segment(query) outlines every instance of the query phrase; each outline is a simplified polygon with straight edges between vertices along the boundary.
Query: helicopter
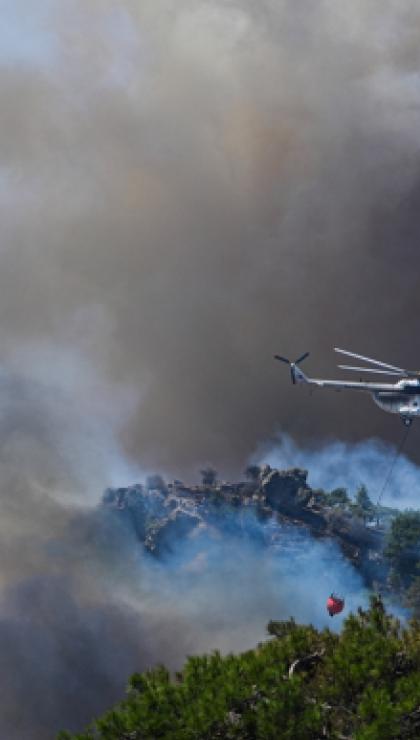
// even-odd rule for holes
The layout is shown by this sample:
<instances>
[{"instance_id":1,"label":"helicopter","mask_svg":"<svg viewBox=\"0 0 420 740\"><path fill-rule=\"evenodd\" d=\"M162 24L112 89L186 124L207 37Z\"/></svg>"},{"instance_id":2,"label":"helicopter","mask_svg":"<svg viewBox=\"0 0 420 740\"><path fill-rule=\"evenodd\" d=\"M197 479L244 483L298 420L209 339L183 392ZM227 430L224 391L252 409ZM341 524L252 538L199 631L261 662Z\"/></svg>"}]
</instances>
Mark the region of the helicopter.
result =
<instances>
[{"instance_id":1,"label":"helicopter","mask_svg":"<svg viewBox=\"0 0 420 740\"><path fill-rule=\"evenodd\" d=\"M293 384L304 383L318 387L331 388L339 391L344 389L365 391L370 393L374 401L382 410L399 415L404 425L410 427L414 418L420 416L420 370L408 370L339 348L334 348L335 352L369 364L376 367L356 367L348 365L338 365L339 369L364 373L373 373L399 377L400 379L394 382L373 382L342 380L331 380L307 377L298 365L310 355L308 351L292 362L288 358L274 354L274 358L289 365Z\"/></svg>"}]
</instances>

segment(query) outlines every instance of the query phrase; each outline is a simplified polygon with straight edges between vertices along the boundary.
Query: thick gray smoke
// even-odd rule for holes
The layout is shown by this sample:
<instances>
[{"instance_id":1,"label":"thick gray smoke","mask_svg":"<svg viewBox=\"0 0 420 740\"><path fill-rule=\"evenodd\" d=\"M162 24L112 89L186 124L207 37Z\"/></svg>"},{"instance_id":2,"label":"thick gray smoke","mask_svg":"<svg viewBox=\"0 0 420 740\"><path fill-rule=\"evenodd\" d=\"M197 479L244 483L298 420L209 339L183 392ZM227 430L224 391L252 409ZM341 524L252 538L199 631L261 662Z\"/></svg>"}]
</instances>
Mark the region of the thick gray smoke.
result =
<instances>
[{"instance_id":1,"label":"thick gray smoke","mask_svg":"<svg viewBox=\"0 0 420 740\"><path fill-rule=\"evenodd\" d=\"M186 474L208 459L228 473L236 472L261 439L268 438L275 427L304 438L326 436L351 441L379 435L394 441L396 422L363 398L319 392L310 398L290 391L287 370L271 359L275 351L294 357L307 349L313 352L306 369L325 375L335 371L332 347L337 344L409 367L418 366L418 243L420 90L417 83L419 10L418 4L359 0L350 4L264 1L258 4L221 0L173 3L168 0L86 2L65 0L59 6L19 1L4 17L6 44L0 59L0 141L2 146L0 315L2 319L2 358L18 343L45 341L81 349L100 377L136 388L141 399L122 436L124 448L144 465Z\"/></svg>"},{"instance_id":2,"label":"thick gray smoke","mask_svg":"<svg viewBox=\"0 0 420 740\"><path fill-rule=\"evenodd\" d=\"M268 618L294 613L319 623L312 583L322 582L323 554L317 551L290 595L288 575L245 549L229 554L212 543L209 550L221 554L219 576L185 577L184 604L178 604L165 570L155 576L159 591L126 532L116 532L91 507L106 485L132 482L153 469L189 477L210 459L224 475L236 475L259 444L282 430L306 445L331 438L347 444L377 437L395 442L399 422L380 411L366 398L290 389L287 370L271 359L276 350L293 357L309 348L308 371L331 373L335 343L409 367L417 365L418 247L420 89L418 85L420 8L416 2L360 0L347 4L263 0L260 4L225 0L134 0L127 5L114 0L45 2L4 0L0 22L0 228L0 502L2 697L0 734L11 739L49 737L57 726L85 721L121 691L128 672L162 660L176 665L187 652L216 646L237 649L258 639ZM235 582L243 587L229 605ZM245 601L256 587L258 600ZM255 575L257 564L267 578Z\"/></svg>"}]
</instances>

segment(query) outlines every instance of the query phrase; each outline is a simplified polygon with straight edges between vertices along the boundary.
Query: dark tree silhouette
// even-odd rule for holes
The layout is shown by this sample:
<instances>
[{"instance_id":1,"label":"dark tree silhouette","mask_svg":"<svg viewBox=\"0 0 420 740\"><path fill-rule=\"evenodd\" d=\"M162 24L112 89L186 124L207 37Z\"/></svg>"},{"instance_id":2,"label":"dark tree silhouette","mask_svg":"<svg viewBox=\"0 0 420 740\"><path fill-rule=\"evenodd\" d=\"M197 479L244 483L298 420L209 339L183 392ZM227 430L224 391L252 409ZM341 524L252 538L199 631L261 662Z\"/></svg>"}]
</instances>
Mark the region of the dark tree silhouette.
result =
<instances>
[{"instance_id":1,"label":"dark tree silhouette","mask_svg":"<svg viewBox=\"0 0 420 740\"><path fill-rule=\"evenodd\" d=\"M200 471L202 479L202 484L209 487L214 486L217 480L217 471L210 466L208 466Z\"/></svg>"},{"instance_id":2,"label":"dark tree silhouette","mask_svg":"<svg viewBox=\"0 0 420 740\"><path fill-rule=\"evenodd\" d=\"M261 470L260 466L251 464L247 466L244 472L246 478L251 481L256 482L259 480L261 474Z\"/></svg>"},{"instance_id":3,"label":"dark tree silhouette","mask_svg":"<svg viewBox=\"0 0 420 740\"><path fill-rule=\"evenodd\" d=\"M156 490L164 493L168 490L165 482L162 476L158 474L153 474L146 477L146 488L149 490Z\"/></svg>"},{"instance_id":4,"label":"dark tree silhouette","mask_svg":"<svg viewBox=\"0 0 420 740\"><path fill-rule=\"evenodd\" d=\"M360 508L360 509L368 514L374 511L374 505L369 496L367 490L366 486L361 485L356 493L356 503Z\"/></svg>"}]
</instances>

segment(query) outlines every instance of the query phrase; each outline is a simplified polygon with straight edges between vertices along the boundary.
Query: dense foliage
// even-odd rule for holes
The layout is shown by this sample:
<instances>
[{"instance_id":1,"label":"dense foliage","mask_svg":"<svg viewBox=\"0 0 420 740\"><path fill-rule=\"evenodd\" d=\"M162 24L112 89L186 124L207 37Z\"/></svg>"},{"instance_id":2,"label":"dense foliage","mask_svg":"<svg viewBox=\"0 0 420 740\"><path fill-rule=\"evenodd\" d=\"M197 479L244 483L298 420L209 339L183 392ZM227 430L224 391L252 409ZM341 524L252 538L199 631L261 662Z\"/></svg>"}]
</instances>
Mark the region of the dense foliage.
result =
<instances>
[{"instance_id":1,"label":"dense foliage","mask_svg":"<svg viewBox=\"0 0 420 740\"><path fill-rule=\"evenodd\" d=\"M309 740L329 738L362 740L420 738L420 623L414 622L404 629L396 619L387 614L380 599L373 597L369 610L348 616L340 634L299 625L293 621L269 623L268 630L273 639L241 655L223 657L218 653L188 659L182 672L173 679L164 667L130 678L127 697L121 704L97 721L92 728L78 735L61 734L61 740L152 740L159 738L170 740L203 740L217 738L228 740L278 739Z\"/></svg>"},{"instance_id":2,"label":"dense foliage","mask_svg":"<svg viewBox=\"0 0 420 740\"><path fill-rule=\"evenodd\" d=\"M418 572L417 568L420 561L420 512L416 511L405 511L396 516L392 522L385 551L385 555L389 560L394 571L405 584L409 583Z\"/></svg>"},{"instance_id":3,"label":"dense foliage","mask_svg":"<svg viewBox=\"0 0 420 740\"><path fill-rule=\"evenodd\" d=\"M342 487L336 488L329 492L322 490L315 491L318 501L325 507L331 507L349 512L354 516L361 519L366 522L374 518L377 513L376 509L368 494L366 487L363 484L356 492L354 500L349 496L347 489Z\"/></svg>"},{"instance_id":4,"label":"dense foliage","mask_svg":"<svg viewBox=\"0 0 420 740\"><path fill-rule=\"evenodd\" d=\"M412 613L416 618L420 618L420 511L406 511L399 514L392 520L385 549L384 554L390 566L389 585L397 598L406 606L410 608Z\"/></svg>"}]
</instances>

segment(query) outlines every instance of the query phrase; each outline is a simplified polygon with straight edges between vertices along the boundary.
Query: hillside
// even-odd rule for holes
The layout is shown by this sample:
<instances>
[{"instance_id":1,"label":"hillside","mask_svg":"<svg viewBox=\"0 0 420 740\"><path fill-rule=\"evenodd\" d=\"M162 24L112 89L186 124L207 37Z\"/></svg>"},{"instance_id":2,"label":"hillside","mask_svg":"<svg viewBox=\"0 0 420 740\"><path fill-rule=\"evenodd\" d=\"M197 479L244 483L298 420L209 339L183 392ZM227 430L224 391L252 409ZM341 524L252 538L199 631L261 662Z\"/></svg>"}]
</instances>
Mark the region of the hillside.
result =
<instances>
[{"instance_id":1,"label":"hillside","mask_svg":"<svg viewBox=\"0 0 420 740\"><path fill-rule=\"evenodd\" d=\"M337 543L342 553L360 572L368 586L378 582L385 586L388 568L382 556L385 538L390 523L398 512L385 507L377 510L362 485L353 501L343 488L328 492L313 489L307 482L308 471L296 468L281 471L267 466L249 466L248 480L234 483L218 482L212 469L204 470L202 485L188 486L180 481L167 483L159 476L151 476L145 484L138 484L124 488L110 488L104 493L102 505L110 514L133 530L140 544L149 552L159 558L164 558L196 530L210 527L254 541L266 546L288 547L291 531L294 539L300 534Z\"/></svg>"},{"instance_id":2,"label":"hillside","mask_svg":"<svg viewBox=\"0 0 420 740\"><path fill-rule=\"evenodd\" d=\"M332 491L313 490L307 483L307 472L296 468L289 470L253 469L244 483L219 483L208 469L201 485L187 486L178 480L168 484L159 476L152 476L145 483L106 491L98 510L108 523L107 532L128 539L144 566L152 569L154 579L167 568L180 600L204 599L206 606L199 619L203 620L214 599L224 600L220 582L208 590L207 572L228 573L220 567L227 552L237 567L229 578L229 600L241 588L242 567L255 566L255 578L264 577L260 566L268 554L271 562L284 564L268 577L292 584L291 590L279 591L261 626L282 608L284 617L298 613L298 601L301 596L308 609L311 598L317 602L315 627L298 624L292 619L268 623L270 639L248 652L240 652L256 643L262 633L238 649L228 640L223 651L200 655L202 650L213 650L214 642L195 649L179 673L159 666L130 678L127 698L81 735L62 734L62 740L145 740L157 738L205 739L306 738L371 739L420 737L420 622L413 621L407 628L386 612L379 590L392 608L409 607L413 616L420 616L420 512L375 508L363 486L351 498L343 488ZM325 567L333 579L337 554L357 576L362 586L351 606L354 614L332 621L324 614L320 622L319 609L323 610L327 594L319 579ZM326 564L306 573L299 566L302 551L310 551L315 559L319 556L311 543L321 541ZM231 612L225 602L223 630L233 618L233 629L244 629L238 610ZM259 595L253 595L251 578L249 599L244 601L245 615ZM252 557L241 560L241 551L251 542ZM356 608L367 603L367 590L374 591L369 609ZM170 661L167 652L149 665ZM232 549L219 553L220 543L228 541ZM298 620L303 623L313 618L305 610ZM207 561L202 557L216 552L216 560ZM342 587L350 586L344 570ZM280 593L292 595L285 605Z\"/></svg>"}]
</instances>

